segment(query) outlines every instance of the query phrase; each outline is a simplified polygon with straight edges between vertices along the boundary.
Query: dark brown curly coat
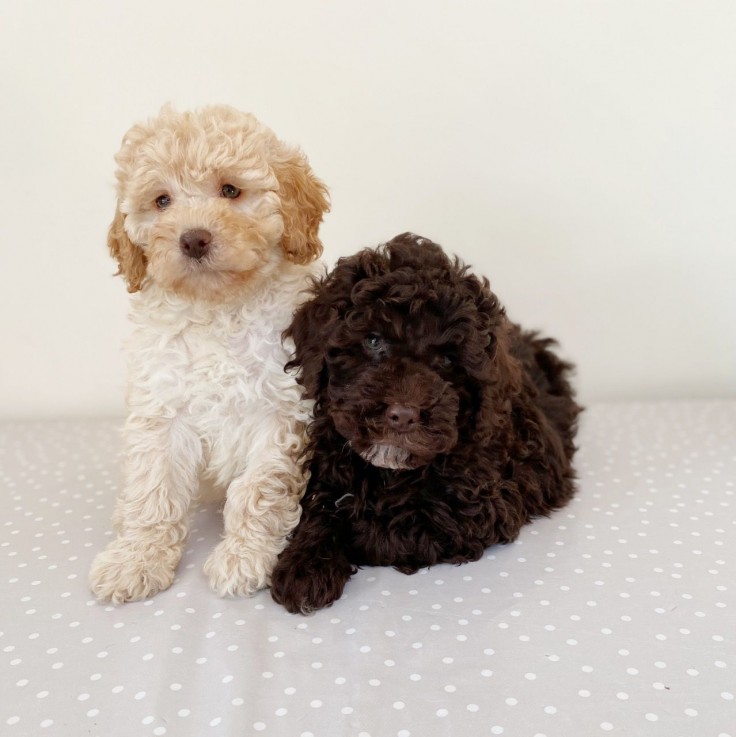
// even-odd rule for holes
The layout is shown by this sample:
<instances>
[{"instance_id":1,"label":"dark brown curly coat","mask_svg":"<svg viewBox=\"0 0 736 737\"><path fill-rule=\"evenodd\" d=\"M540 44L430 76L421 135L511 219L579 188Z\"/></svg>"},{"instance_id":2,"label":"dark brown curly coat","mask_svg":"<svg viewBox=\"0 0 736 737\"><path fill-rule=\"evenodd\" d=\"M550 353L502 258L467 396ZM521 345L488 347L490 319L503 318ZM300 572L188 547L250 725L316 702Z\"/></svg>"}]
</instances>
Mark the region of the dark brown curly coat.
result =
<instances>
[{"instance_id":1,"label":"dark brown curly coat","mask_svg":"<svg viewBox=\"0 0 736 737\"><path fill-rule=\"evenodd\" d=\"M407 573L441 562L460 563L479 559L488 546L515 540L523 524L566 503L574 493L572 461L578 408L568 378L570 367L550 351L554 341L523 331L508 319L485 279L479 279L457 260L451 261L438 245L407 232L377 249L368 249L338 262L337 268L315 285L313 298L300 308L288 332L297 347L291 367L298 367L306 395L316 400L308 454L311 477L302 505L302 518L272 575L272 596L291 612L307 612L329 605L340 596L351 574L361 565L390 565Z\"/></svg>"}]
</instances>

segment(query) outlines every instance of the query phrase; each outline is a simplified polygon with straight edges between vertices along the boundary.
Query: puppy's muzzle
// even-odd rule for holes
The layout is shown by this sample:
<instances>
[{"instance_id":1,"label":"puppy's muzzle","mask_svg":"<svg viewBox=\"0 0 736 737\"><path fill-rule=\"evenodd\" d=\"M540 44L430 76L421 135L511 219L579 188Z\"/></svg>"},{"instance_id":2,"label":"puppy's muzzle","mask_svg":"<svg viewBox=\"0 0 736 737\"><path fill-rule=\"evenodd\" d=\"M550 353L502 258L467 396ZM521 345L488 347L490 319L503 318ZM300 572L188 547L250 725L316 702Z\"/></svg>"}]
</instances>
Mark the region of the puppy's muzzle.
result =
<instances>
[{"instance_id":1,"label":"puppy's muzzle","mask_svg":"<svg viewBox=\"0 0 736 737\"><path fill-rule=\"evenodd\" d=\"M180 236L180 250L187 256L198 261L200 260L208 253L212 239L212 235L208 230L202 229L193 229L185 232Z\"/></svg>"}]
</instances>

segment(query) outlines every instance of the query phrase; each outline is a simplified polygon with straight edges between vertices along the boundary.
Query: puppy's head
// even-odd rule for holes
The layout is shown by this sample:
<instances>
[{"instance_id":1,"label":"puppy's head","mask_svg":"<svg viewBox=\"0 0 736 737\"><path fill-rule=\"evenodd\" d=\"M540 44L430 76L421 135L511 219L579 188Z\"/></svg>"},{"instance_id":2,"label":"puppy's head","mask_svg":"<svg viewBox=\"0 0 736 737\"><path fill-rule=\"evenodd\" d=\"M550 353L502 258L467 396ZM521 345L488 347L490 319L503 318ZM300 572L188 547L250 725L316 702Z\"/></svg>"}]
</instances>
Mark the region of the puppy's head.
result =
<instances>
[{"instance_id":1,"label":"puppy's head","mask_svg":"<svg viewBox=\"0 0 736 737\"><path fill-rule=\"evenodd\" d=\"M139 290L148 279L164 288L189 297L218 302L242 290L252 279L272 272L284 260L305 264L322 254L317 231L324 212L328 211L327 189L314 175L302 151L279 141L274 134L251 115L223 106L215 106L181 114L166 106L153 121L133 126L124 137L122 147L116 156L118 204L107 242L132 293Z\"/></svg>"},{"instance_id":2,"label":"puppy's head","mask_svg":"<svg viewBox=\"0 0 736 737\"><path fill-rule=\"evenodd\" d=\"M457 260L451 261L437 244L405 233L375 250L367 249L352 257L340 259L336 268L315 287L314 297L298 310L289 332L297 348L291 366L300 368L299 378L308 396L316 399L318 411L325 413L353 450L375 466L409 470L429 463L439 454L450 452L461 438L478 440L489 432L492 413L489 390L498 379L496 356L500 340L505 345L508 324L504 312L487 284L471 274Z\"/></svg>"}]
</instances>

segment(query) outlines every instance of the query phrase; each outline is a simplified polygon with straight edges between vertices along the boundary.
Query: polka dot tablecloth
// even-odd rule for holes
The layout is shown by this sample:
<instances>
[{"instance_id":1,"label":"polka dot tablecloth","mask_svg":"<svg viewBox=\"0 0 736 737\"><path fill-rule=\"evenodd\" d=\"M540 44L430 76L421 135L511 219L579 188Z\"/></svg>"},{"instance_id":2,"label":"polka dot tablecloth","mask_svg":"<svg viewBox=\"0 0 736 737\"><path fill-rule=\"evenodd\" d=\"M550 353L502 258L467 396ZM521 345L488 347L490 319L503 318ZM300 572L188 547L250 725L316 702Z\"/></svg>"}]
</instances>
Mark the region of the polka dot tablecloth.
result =
<instances>
[{"instance_id":1,"label":"polka dot tablecloth","mask_svg":"<svg viewBox=\"0 0 736 737\"><path fill-rule=\"evenodd\" d=\"M6 736L102 737L252 735L295 737L420 737L434 736L593 737L604 735L683 737L736 737L736 540L736 402L676 402L592 406L583 416L580 439L578 495L568 507L525 528L517 543L488 550L484 560L458 567L443 565L407 577L391 569L362 569L349 584L343 600L309 618L285 613L264 591L249 600L221 600L209 591L201 566L219 536L220 519L213 505L197 509L189 544L172 588L145 602L113 607L93 602L85 581L90 561L109 539L110 517L119 482L119 421L8 423L0 426L0 582L3 599L0 614L0 734Z\"/></svg>"}]
</instances>

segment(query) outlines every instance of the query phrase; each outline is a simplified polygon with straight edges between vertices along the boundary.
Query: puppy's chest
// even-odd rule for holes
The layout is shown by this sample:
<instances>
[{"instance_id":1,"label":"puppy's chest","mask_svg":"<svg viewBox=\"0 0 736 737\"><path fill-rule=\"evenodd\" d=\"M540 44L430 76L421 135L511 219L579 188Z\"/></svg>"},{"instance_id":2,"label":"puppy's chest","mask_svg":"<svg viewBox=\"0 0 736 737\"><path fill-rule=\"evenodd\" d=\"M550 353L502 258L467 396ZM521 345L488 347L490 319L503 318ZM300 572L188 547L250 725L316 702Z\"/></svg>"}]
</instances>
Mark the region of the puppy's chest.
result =
<instances>
[{"instance_id":1,"label":"puppy's chest","mask_svg":"<svg viewBox=\"0 0 736 737\"><path fill-rule=\"evenodd\" d=\"M286 352L281 343L279 329L238 315L214 315L208 320L190 320L172 331L166 326L152 326L142 331L134 339L130 354L134 397L159 403L169 410L186 409L189 416L247 411L249 405L256 404L278 394L283 380L283 366L287 359Z\"/></svg>"},{"instance_id":2,"label":"puppy's chest","mask_svg":"<svg viewBox=\"0 0 736 737\"><path fill-rule=\"evenodd\" d=\"M273 372L278 362L285 359L277 332L262 326L245 324L234 321L228 325L194 326L182 334L182 344L187 356L190 369L188 384L191 391L216 389L220 391L230 388L239 392L243 390L254 390L268 374Z\"/></svg>"},{"instance_id":3,"label":"puppy's chest","mask_svg":"<svg viewBox=\"0 0 736 737\"><path fill-rule=\"evenodd\" d=\"M449 480L407 476L401 484L364 483L356 494L348 496L337 502L336 506L342 514L348 518L355 529L375 528L385 531L389 529L395 532L403 529L410 534L418 525L436 527L439 533L446 526L461 527L469 520L473 526L488 514L487 503L488 493L478 489L461 491Z\"/></svg>"}]
</instances>

